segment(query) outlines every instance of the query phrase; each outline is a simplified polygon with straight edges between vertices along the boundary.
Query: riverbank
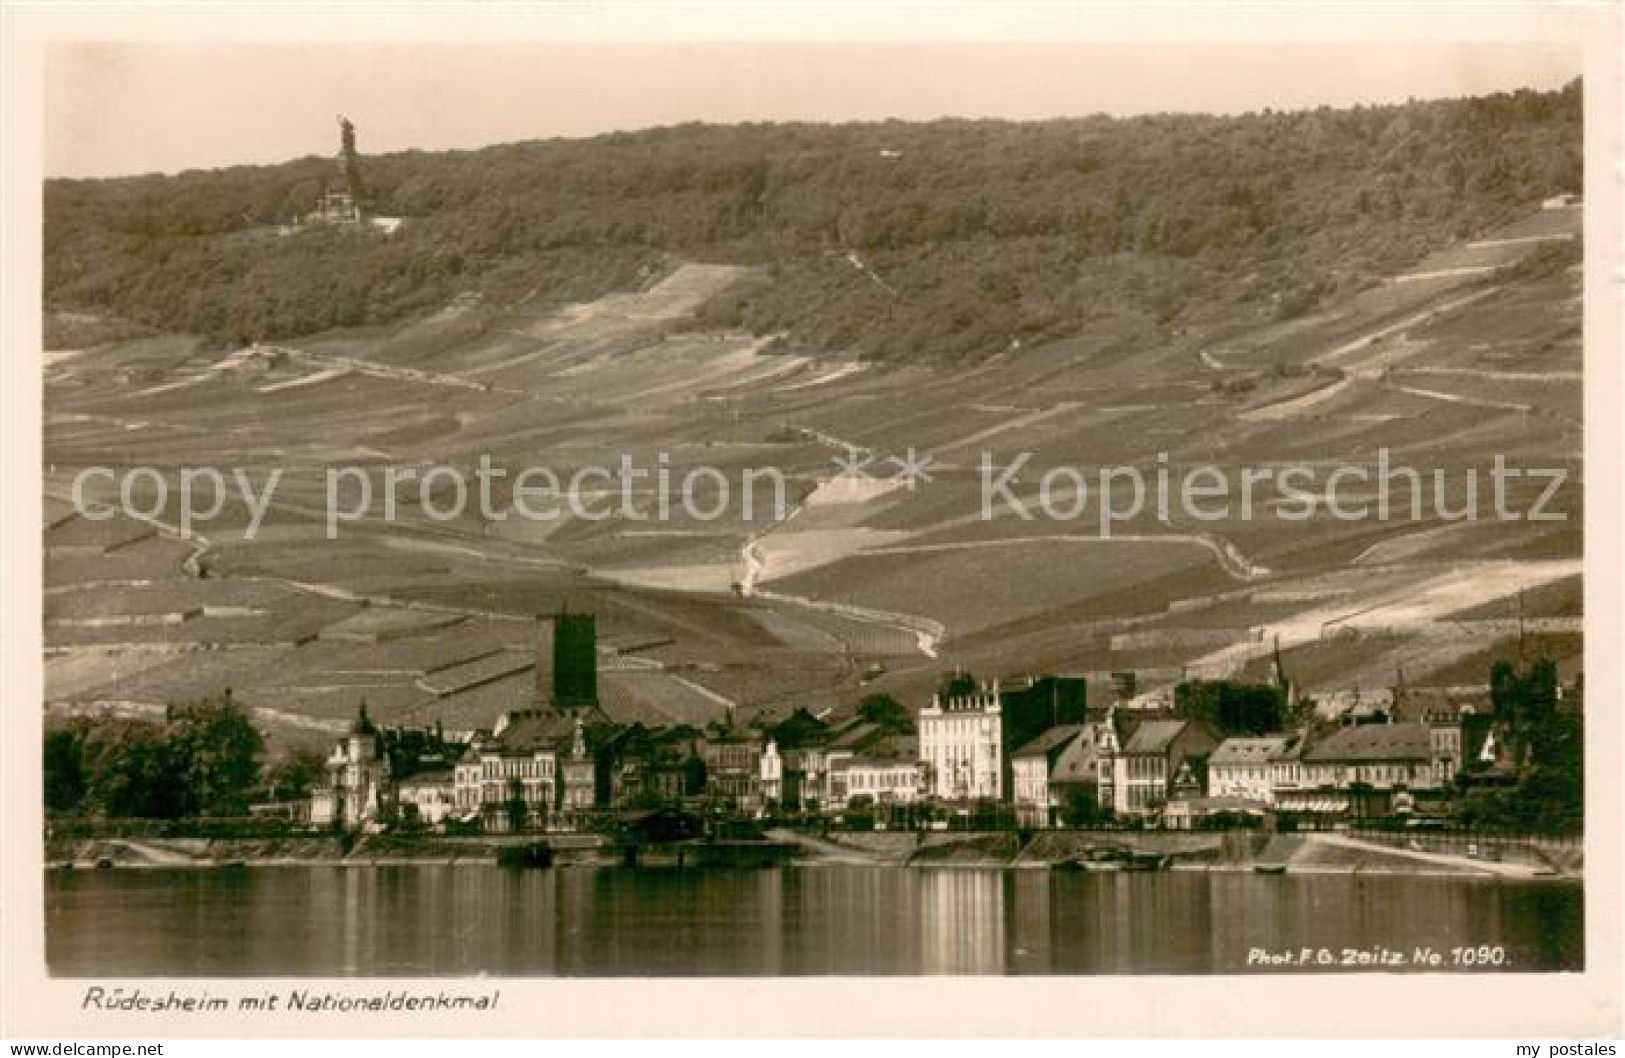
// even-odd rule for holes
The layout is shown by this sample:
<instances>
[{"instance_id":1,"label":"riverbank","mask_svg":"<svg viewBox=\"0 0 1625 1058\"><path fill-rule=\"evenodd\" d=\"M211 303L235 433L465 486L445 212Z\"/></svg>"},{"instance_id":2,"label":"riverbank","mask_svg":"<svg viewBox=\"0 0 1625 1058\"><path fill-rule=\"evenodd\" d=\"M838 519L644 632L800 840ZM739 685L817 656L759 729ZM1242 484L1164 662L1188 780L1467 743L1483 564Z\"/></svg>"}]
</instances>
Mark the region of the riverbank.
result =
<instances>
[{"instance_id":1,"label":"riverbank","mask_svg":"<svg viewBox=\"0 0 1625 1058\"><path fill-rule=\"evenodd\" d=\"M803 856L807 861L888 866L1012 869L1164 869L1182 871L1496 877L1522 879L1579 879L1583 873L1583 857L1576 849L1561 855L1513 844L1485 848L1478 856L1429 851L1416 842L1414 847L1392 845L1339 833L1265 834L1256 832L1040 831L1023 845L1015 834L874 833L829 835L819 839L801 839ZM791 832L777 831L774 835L789 839Z\"/></svg>"},{"instance_id":2,"label":"riverbank","mask_svg":"<svg viewBox=\"0 0 1625 1058\"><path fill-rule=\"evenodd\" d=\"M553 864L560 866L599 866L619 863L617 851L608 840L595 835L559 834L540 837L529 835L512 838L373 835L346 842L335 836L252 839L120 838L47 840L44 860L47 868L208 868L293 866L382 866L428 864L451 865L496 865L501 850L545 841L553 851Z\"/></svg>"},{"instance_id":3,"label":"riverbank","mask_svg":"<svg viewBox=\"0 0 1625 1058\"><path fill-rule=\"evenodd\" d=\"M1562 855L1522 846L1486 847L1476 856L1382 843L1341 833L1280 834L1130 831L1040 831L1024 842L1014 833L938 833L882 832L817 835L778 828L769 833L774 857L676 857L677 846L649 849L644 863L695 867L748 866L771 861L807 865L1038 870L1065 869L1103 870L1136 869L1282 874L1340 874L1475 877L1527 880L1580 879L1584 860L1577 849ZM546 841L557 867L598 867L624 864L625 849L599 834L464 837L369 835L347 842L334 835L261 839L112 838L47 840L44 861L49 869L119 868L223 868L293 866L496 865L501 849Z\"/></svg>"}]
</instances>

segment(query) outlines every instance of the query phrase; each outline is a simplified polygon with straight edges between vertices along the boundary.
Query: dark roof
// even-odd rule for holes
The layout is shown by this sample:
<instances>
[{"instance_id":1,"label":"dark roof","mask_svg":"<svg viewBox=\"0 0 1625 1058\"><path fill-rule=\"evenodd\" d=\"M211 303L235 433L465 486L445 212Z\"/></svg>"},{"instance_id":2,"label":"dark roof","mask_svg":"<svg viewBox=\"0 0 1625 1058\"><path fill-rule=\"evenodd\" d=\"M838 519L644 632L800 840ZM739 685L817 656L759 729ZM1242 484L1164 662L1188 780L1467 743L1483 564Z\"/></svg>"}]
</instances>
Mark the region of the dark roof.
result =
<instances>
[{"instance_id":1,"label":"dark roof","mask_svg":"<svg viewBox=\"0 0 1625 1058\"><path fill-rule=\"evenodd\" d=\"M622 740L622 736L629 731L627 727L599 719L589 710L580 711L583 741L589 755L596 754ZM576 731L576 713L565 713L554 727L552 738L553 746L560 757L567 757L573 751Z\"/></svg>"},{"instance_id":2,"label":"dark roof","mask_svg":"<svg viewBox=\"0 0 1625 1058\"><path fill-rule=\"evenodd\" d=\"M1052 727L1016 750L1011 757L1023 757L1046 756L1067 744L1085 730L1085 725L1073 724Z\"/></svg>"},{"instance_id":3,"label":"dark roof","mask_svg":"<svg viewBox=\"0 0 1625 1058\"><path fill-rule=\"evenodd\" d=\"M454 776L453 771L449 769L436 769L417 773L399 780L400 786L428 784L449 784L453 782Z\"/></svg>"},{"instance_id":4,"label":"dark roof","mask_svg":"<svg viewBox=\"0 0 1625 1058\"><path fill-rule=\"evenodd\" d=\"M1283 744L1280 750L1273 759L1281 761L1292 761L1301 760L1308 743L1305 731L1286 735Z\"/></svg>"},{"instance_id":5,"label":"dark roof","mask_svg":"<svg viewBox=\"0 0 1625 1058\"><path fill-rule=\"evenodd\" d=\"M1423 724L1408 723L1404 724L1367 724L1340 728L1333 734L1309 747L1302 757L1309 763L1334 761L1426 760L1431 758L1431 740L1428 728Z\"/></svg>"},{"instance_id":6,"label":"dark roof","mask_svg":"<svg viewBox=\"0 0 1625 1058\"><path fill-rule=\"evenodd\" d=\"M1287 745L1287 736L1265 736L1261 737L1234 737L1225 739L1213 752L1209 759L1210 767L1217 766L1267 763L1282 753Z\"/></svg>"},{"instance_id":7,"label":"dark roof","mask_svg":"<svg viewBox=\"0 0 1625 1058\"><path fill-rule=\"evenodd\" d=\"M1183 730L1187 722L1182 720L1156 720L1139 723L1123 748L1123 754L1146 754L1163 752Z\"/></svg>"},{"instance_id":8,"label":"dark roof","mask_svg":"<svg viewBox=\"0 0 1625 1058\"><path fill-rule=\"evenodd\" d=\"M1474 712L1488 712L1492 710L1488 689L1422 688L1410 688L1397 697L1394 707L1395 719L1402 722L1447 723L1458 723L1464 709Z\"/></svg>"},{"instance_id":9,"label":"dark roof","mask_svg":"<svg viewBox=\"0 0 1625 1058\"><path fill-rule=\"evenodd\" d=\"M726 746L749 745L764 747L768 737L758 733L729 729L724 731L709 733L702 740L706 746Z\"/></svg>"},{"instance_id":10,"label":"dark roof","mask_svg":"<svg viewBox=\"0 0 1625 1058\"><path fill-rule=\"evenodd\" d=\"M885 736L885 730L881 725L869 722L862 722L845 728L826 743L830 749L839 749L862 750L868 748Z\"/></svg>"},{"instance_id":11,"label":"dark roof","mask_svg":"<svg viewBox=\"0 0 1625 1058\"><path fill-rule=\"evenodd\" d=\"M508 721L501 731L479 741L486 746L495 745L502 753L517 754L556 749L557 740L561 737L567 738L574 737L575 719L572 715L552 710L530 709L508 713Z\"/></svg>"},{"instance_id":12,"label":"dark roof","mask_svg":"<svg viewBox=\"0 0 1625 1058\"><path fill-rule=\"evenodd\" d=\"M803 707L798 709L787 717L769 726L768 730L781 747L785 749L792 749L823 740L827 737L829 727Z\"/></svg>"},{"instance_id":13,"label":"dark roof","mask_svg":"<svg viewBox=\"0 0 1625 1058\"><path fill-rule=\"evenodd\" d=\"M1096 765L1098 758L1097 742L1099 726L1091 724L1084 728L1081 735L1066 746L1051 767L1050 779L1054 782L1090 782L1096 780Z\"/></svg>"},{"instance_id":14,"label":"dark roof","mask_svg":"<svg viewBox=\"0 0 1625 1058\"><path fill-rule=\"evenodd\" d=\"M1146 724L1160 722L1179 722L1183 719L1167 708L1141 708L1120 707L1111 712L1115 716L1117 733L1121 742L1126 743L1137 729Z\"/></svg>"}]
</instances>

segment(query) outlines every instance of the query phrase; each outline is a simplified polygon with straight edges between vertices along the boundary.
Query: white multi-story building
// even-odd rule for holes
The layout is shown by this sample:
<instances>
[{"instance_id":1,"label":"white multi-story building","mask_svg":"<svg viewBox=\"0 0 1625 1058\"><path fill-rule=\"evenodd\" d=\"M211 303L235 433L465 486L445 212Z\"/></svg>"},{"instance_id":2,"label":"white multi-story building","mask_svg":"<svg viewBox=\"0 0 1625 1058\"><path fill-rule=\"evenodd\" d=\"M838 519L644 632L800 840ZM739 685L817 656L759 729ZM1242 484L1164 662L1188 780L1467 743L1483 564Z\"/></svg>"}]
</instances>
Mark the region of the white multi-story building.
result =
<instances>
[{"instance_id":1,"label":"white multi-story building","mask_svg":"<svg viewBox=\"0 0 1625 1058\"><path fill-rule=\"evenodd\" d=\"M920 794L919 764L912 760L858 756L840 752L830 755L829 764L830 803L837 806L847 806L855 797L866 796L877 804L904 804L916 801Z\"/></svg>"},{"instance_id":2,"label":"white multi-story building","mask_svg":"<svg viewBox=\"0 0 1625 1058\"><path fill-rule=\"evenodd\" d=\"M455 797L458 813L464 817L482 816L488 829L504 829L518 800L523 802L529 822L544 823L556 803L558 787L558 755L552 744L553 724L538 710L526 710L507 713L489 735L476 738L454 768Z\"/></svg>"},{"instance_id":3,"label":"white multi-story building","mask_svg":"<svg viewBox=\"0 0 1625 1058\"><path fill-rule=\"evenodd\" d=\"M335 823L349 827L358 827L374 823L379 819L389 790L390 770L388 756L382 752L377 730L371 722L364 703L348 734L338 742L326 763L325 783L312 792L310 819L315 824Z\"/></svg>"},{"instance_id":4,"label":"white multi-story building","mask_svg":"<svg viewBox=\"0 0 1625 1058\"><path fill-rule=\"evenodd\" d=\"M1300 733L1286 736L1283 746L1271 759L1271 804L1275 804L1282 794L1292 795L1308 786L1307 773L1302 759L1306 736Z\"/></svg>"},{"instance_id":5,"label":"white multi-story building","mask_svg":"<svg viewBox=\"0 0 1625 1058\"><path fill-rule=\"evenodd\" d=\"M1273 802L1277 810L1310 813L1381 813L1398 804L1399 794L1407 798L1416 791L1438 789L1444 785L1437 777L1431 736L1427 725L1418 723L1379 723L1347 726L1303 748L1298 757L1299 780L1290 786L1277 782Z\"/></svg>"},{"instance_id":6,"label":"white multi-story building","mask_svg":"<svg viewBox=\"0 0 1625 1058\"><path fill-rule=\"evenodd\" d=\"M402 819L411 819L428 826L437 826L453 815L455 808L455 785L452 771L447 768L421 773L399 781L396 796Z\"/></svg>"},{"instance_id":7,"label":"white multi-story building","mask_svg":"<svg viewBox=\"0 0 1625 1058\"><path fill-rule=\"evenodd\" d=\"M1287 748L1287 736L1267 736L1263 737L1233 737L1225 739L1212 753L1208 762L1208 795L1214 797L1237 797L1267 805L1273 803L1276 761Z\"/></svg>"},{"instance_id":8,"label":"white multi-story building","mask_svg":"<svg viewBox=\"0 0 1625 1058\"><path fill-rule=\"evenodd\" d=\"M918 722L920 763L928 775L928 794L946 800L1000 799L1003 793L1002 772L1002 714L998 684L993 682L970 694L946 698L934 694L931 704L921 710Z\"/></svg>"},{"instance_id":9,"label":"white multi-story building","mask_svg":"<svg viewBox=\"0 0 1625 1058\"><path fill-rule=\"evenodd\" d=\"M1387 791L1395 788L1430 789L1440 785L1434 774L1432 737L1426 724L1405 723L1349 726L1310 746L1303 755L1306 778L1316 789L1341 791L1362 784L1378 791Z\"/></svg>"}]
</instances>

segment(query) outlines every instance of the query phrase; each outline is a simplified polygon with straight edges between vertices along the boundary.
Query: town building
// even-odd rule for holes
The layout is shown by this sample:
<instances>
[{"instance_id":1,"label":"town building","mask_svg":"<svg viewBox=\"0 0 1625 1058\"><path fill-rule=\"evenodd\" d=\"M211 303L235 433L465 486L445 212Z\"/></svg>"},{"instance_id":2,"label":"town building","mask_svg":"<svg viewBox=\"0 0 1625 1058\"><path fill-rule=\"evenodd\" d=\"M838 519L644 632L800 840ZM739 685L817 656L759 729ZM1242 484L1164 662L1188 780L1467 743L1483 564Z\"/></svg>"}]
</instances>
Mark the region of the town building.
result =
<instances>
[{"instance_id":1,"label":"town building","mask_svg":"<svg viewBox=\"0 0 1625 1058\"><path fill-rule=\"evenodd\" d=\"M978 687L962 674L965 687L938 694L919 716L921 762L930 796L946 800L991 799L1010 800L1014 786L1013 764L1015 751L1057 727L1088 723L1088 679L1084 676L1029 676L1013 686L996 680Z\"/></svg>"},{"instance_id":2,"label":"town building","mask_svg":"<svg viewBox=\"0 0 1625 1058\"><path fill-rule=\"evenodd\" d=\"M399 781L396 786L396 802L400 818L404 823L428 826L439 826L456 813L456 789L454 768L443 768L418 773Z\"/></svg>"},{"instance_id":3,"label":"town building","mask_svg":"<svg viewBox=\"0 0 1625 1058\"><path fill-rule=\"evenodd\" d=\"M1291 797L1308 788L1308 780L1302 757L1307 744L1307 733L1287 734L1282 746L1271 759L1271 788L1272 804L1278 803L1283 796Z\"/></svg>"},{"instance_id":4,"label":"town building","mask_svg":"<svg viewBox=\"0 0 1625 1058\"><path fill-rule=\"evenodd\" d=\"M1481 712L1490 713L1491 705L1487 688L1406 688L1402 685L1395 690L1395 721L1422 723L1428 728L1436 783L1442 786L1452 783L1467 764L1463 739L1463 728L1467 718Z\"/></svg>"},{"instance_id":5,"label":"town building","mask_svg":"<svg viewBox=\"0 0 1625 1058\"><path fill-rule=\"evenodd\" d=\"M1018 826L1048 827L1059 822L1060 784L1053 781L1057 765L1078 740L1091 744L1089 725L1069 724L1052 728L1012 753L1012 791L1015 815Z\"/></svg>"},{"instance_id":6,"label":"town building","mask_svg":"<svg viewBox=\"0 0 1625 1058\"><path fill-rule=\"evenodd\" d=\"M705 769L705 795L721 805L747 812L758 812L763 806L761 787L762 757L766 742L760 735L724 730L700 739L699 754Z\"/></svg>"},{"instance_id":7,"label":"town building","mask_svg":"<svg viewBox=\"0 0 1625 1058\"><path fill-rule=\"evenodd\" d=\"M706 769L698 750L699 732L685 725L653 730L635 724L618 738L610 762L609 804L616 809L645 809L658 804L674 804L701 796L705 787Z\"/></svg>"},{"instance_id":8,"label":"town building","mask_svg":"<svg viewBox=\"0 0 1625 1058\"><path fill-rule=\"evenodd\" d=\"M312 793L310 819L312 823L322 825L332 824L353 828L377 824L388 811L391 773L389 759L363 702L347 735L338 742L325 764L325 781Z\"/></svg>"},{"instance_id":9,"label":"town building","mask_svg":"<svg viewBox=\"0 0 1625 1058\"><path fill-rule=\"evenodd\" d=\"M1207 791L1209 796L1238 798L1266 805L1274 803L1275 761L1286 749L1288 738L1284 736L1232 737L1221 742L1208 759Z\"/></svg>"},{"instance_id":10,"label":"town building","mask_svg":"<svg viewBox=\"0 0 1625 1058\"><path fill-rule=\"evenodd\" d=\"M1389 814L1394 805L1396 792L1438 789L1433 760L1433 741L1427 725L1416 723L1346 725L1306 747L1301 755L1304 783L1297 791L1276 790L1276 806L1284 811L1365 815Z\"/></svg>"},{"instance_id":11,"label":"town building","mask_svg":"<svg viewBox=\"0 0 1625 1058\"><path fill-rule=\"evenodd\" d=\"M1464 765L1463 752L1462 725L1459 716L1430 716L1425 722L1430 734L1430 747L1435 785L1445 786L1451 783Z\"/></svg>"},{"instance_id":12,"label":"town building","mask_svg":"<svg viewBox=\"0 0 1625 1058\"><path fill-rule=\"evenodd\" d=\"M896 734L884 726L866 722L855 722L843 727L822 751L822 767L825 779L820 801L826 811L839 811L848 807L854 798L865 797L877 804L907 804L922 799L925 794L921 780L918 737Z\"/></svg>"},{"instance_id":13,"label":"town building","mask_svg":"<svg viewBox=\"0 0 1625 1058\"><path fill-rule=\"evenodd\" d=\"M1099 777L1100 748L1105 739L1106 725L1104 721L1085 724L1078 736L1067 744L1052 765L1049 778L1048 801L1054 808L1051 818L1054 824L1068 824L1096 819L1104 815L1108 807L1101 800Z\"/></svg>"},{"instance_id":14,"label":"town building","mask_svg":"<svg viewBox=\"0 0 1625 1058\"><path fill-rule=\"evenodd\" d=\"M1171 797L1201 795L1200 772L1221 739L1201 721L1177 719L1144 719L1133 725L1126 738L1111 737L1109 751L1103 746L1100 763L1102 798L1108 797L1114 813L1123 816L1145 816L1157 814ZM1106 722L1115 726L1115 717Z\"/></svg>"},{"instance_id":15,"label":"town building","mask_svg":"<svg viewBox=\"0 0 1625 1058\"><path fill-rule=\"evenodd\" d=\"M527 826L543 826L550 818L558 793L557 717L543 710L527 709L507 713L489 733L478 733L454 769L455 798L459 819L479 820L486 829L499 832L509 830L520 815Z\"/></svg>"},{"instance_id":16,"label":"town building","mask_svg":"<svg viewBox=\"0 0 1625 1058\"><path fill-rule=\"evenodd\" d=\"M832 809L849 807L855 799L867 797L875 805L910 804L920 799L919 761L897 757L857 756L841 754L830 761L828 802Z\"/></svg>"},{"instance_id":17,"label":"town building","mask_svg":"<svg viewBox=\"0 0 1625 1058\"><path fill-rule=\"evenodd\" d=\"M1008 796L1013 789L1013 762L1014 752L1055 727L1083 724L1089 720L1087 709L1087 679L1081 676L1027 676L1024 683L1014 686L1007 682L1000 685L1002 771L1001 786Z\"/></svg>"},{"instance_id":18,"label":"town building","mask_svg":"<svg viewBox=\"0 0 1625 1058\"><path fill-rule=\"evenodd\" d=\"M965 694L946 696L937 693L919 715L919 760L927 775L927 787L931 796L944 800L1001 799L1003 794L1003 732L1001 695L996 681Z\"/></svg>"},{"instance_id":19,"label":"town building","mask_svg":"<svg viewBox=\"0 0 1625 1058\"><path fill-rule=\"evenodd\" d=\"M806 810L823 810L838 811L846 806L847 798L844 792L844 779L837 781L834 770L855 757L882 761L903 758L912 764L918 761L918 741L910 736L896 736L887 726L856 716L837 726L825 730L815 743L805 746L794 754L796 766L801 772L801 809Z\"/></svg>"},{"instance_id":20,"label":"town building","mask_svg":"<svg viewBox=\"0 0 1625 1058\"><path fill-rule=\"evenodd\" d=\"M817 809L824 795L825 772L823 767L824 749L831 737L830 726L804 708L799 708L784 719L769 726L766 730L776 745L781 758L780 803L785 810L796 812Z\"/></svg>"}]
</instances>

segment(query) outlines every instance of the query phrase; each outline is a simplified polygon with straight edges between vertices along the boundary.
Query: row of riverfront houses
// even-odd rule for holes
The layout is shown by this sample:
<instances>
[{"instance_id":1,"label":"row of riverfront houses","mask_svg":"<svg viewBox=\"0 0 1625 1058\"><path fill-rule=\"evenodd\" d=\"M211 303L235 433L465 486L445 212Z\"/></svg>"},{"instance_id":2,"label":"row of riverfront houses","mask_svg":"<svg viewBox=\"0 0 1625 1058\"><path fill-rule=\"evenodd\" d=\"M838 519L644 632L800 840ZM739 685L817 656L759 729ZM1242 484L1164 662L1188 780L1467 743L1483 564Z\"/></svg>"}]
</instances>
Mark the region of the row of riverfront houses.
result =
<instances>
[{"instance_id":1,"label":"row of riverfront houses","mask_svg":"<svg viewBox=\"0 0 1625 1058\"><path fill-rule=\"evenodd\" d=\"M1409 694L1338 711L1336 721L1230 735L1163 695L1134 695L1132 679L1103 706L1090 705L1085 678L1053 675L981 684L957 675L911 719L898 724L860 714L835 723L801 708L782 720L749 729L612 723L596 703L592 616L566 615L553 619L553 683L545 705L509 712L489 729L449 738L439 732L377 728L364 711L334 749L308 807L311 823L371 828L402 819L429 826L467 826L489 831L585 827L603 813L700 804L738 817L837 815L863 809L880 819L908 805L908 821L938 820L997 804L1020 825L1041 827L1117 818L1188 828L1219 814L1389 815L1425 809L1471 772L1490 782L1497 771L1495 724L1477 702ZM1284 677L1279 687L1249 687L1292 699Z\"/></svg>"}]
</instances>

